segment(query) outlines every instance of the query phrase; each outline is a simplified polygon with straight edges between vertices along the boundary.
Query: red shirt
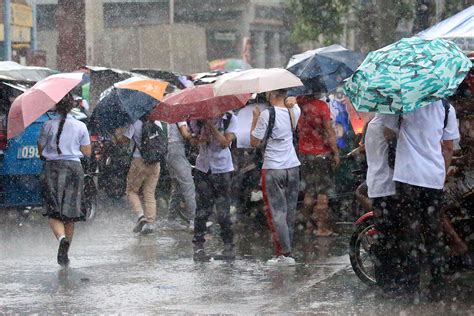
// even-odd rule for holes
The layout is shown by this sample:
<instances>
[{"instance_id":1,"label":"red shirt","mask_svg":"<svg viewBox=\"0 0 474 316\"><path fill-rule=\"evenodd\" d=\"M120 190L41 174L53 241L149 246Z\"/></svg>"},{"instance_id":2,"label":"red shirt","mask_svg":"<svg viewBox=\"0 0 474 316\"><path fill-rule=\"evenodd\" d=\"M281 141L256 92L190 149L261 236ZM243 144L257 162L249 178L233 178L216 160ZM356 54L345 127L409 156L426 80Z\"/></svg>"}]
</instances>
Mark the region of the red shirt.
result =
<instances>
[{"instance_id":1,"label":"red shirt","mask_svg":"<svg viewBox=\"0 0 474 316\"><path fill-rule=\"evenodd\" d=\"M299 134L299 154L308 154L315 155L332 153L332 151L326 139L325 134L324 122L330 122L331 119L329 107L327 103L318 99L310 97L297 97L297 102L302 111L298 124Z\"/></svg>"}]
</instances>

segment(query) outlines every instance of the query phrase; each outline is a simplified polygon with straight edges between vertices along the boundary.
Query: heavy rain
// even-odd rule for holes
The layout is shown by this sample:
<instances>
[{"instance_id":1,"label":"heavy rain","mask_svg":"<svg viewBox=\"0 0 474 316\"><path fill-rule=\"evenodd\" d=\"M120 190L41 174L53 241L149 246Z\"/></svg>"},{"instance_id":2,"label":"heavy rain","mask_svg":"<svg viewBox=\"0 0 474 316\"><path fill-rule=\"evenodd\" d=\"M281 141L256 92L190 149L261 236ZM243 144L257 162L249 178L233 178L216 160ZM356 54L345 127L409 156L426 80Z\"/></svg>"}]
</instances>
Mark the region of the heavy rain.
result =
<instances>
[{"instance_id":1,"label":"heavy rain","mask_svg":"<svg viewBox=\"0 0 474 316\"><path fill-rule=\"evenodd\" d=\"M1 0L0 11L0 315L37 314L242 314L392 315L474 315L474 155L474 4L466 0Z\"/></svg>"}]
</instances>

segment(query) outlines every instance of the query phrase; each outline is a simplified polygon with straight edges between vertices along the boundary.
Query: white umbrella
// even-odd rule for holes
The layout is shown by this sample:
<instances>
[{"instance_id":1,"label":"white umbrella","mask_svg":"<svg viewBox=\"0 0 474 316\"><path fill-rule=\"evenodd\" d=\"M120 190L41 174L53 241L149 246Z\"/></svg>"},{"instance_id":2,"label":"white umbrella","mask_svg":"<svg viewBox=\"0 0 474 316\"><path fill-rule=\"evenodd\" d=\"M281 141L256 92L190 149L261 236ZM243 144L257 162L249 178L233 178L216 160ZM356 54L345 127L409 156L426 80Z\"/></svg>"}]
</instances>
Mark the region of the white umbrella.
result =
<instances>
[{"instance_id":1,"label":"white umbrella","mask_svg":"<svg viewBox=\"0 0 474 316\"><path fill-rule=\"evenodd\" d=\"M214 83L214 89L216 97L217 96L251 93L260 93L293 87L304 86L301 80L293 74L285 69L279 68L272 68L270 69L252 69L243 71L224 74Z\"/></svg>"}]
</instances>

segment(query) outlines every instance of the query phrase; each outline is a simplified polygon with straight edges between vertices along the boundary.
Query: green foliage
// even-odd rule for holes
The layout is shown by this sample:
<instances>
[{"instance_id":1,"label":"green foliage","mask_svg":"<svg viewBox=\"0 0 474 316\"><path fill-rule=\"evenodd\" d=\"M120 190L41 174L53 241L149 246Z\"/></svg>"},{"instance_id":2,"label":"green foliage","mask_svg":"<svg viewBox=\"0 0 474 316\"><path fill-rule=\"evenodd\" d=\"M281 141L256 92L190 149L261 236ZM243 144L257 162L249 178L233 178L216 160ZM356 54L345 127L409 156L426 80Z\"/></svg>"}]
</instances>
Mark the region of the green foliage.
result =
<instances>
[{"instance_id":1,"label":"green foliage","mask_svg":"<svg viewBox=\"0 0 474 316\"><path fill-rule=\"evenodd\" d=\"M445 5L444 12L442 16L443 19L448 18L467 8L472 5L472 0L445 0Z\"/></svg>"},{"instance_id":2,"label":"green foliage","mask_svg":"<svg viewBox=\"0 0 474 316\"><path fill-rule=\"evenodd\" d=\"M302 42L308 40L319 40L320 35L324 35L324 44L336 42L343 30L343 26L341 18L347 14L351 0L289 0L289 4L292 12L293 12L295 21L292 37L295 42Z\"/></svg>"}]
</instances>

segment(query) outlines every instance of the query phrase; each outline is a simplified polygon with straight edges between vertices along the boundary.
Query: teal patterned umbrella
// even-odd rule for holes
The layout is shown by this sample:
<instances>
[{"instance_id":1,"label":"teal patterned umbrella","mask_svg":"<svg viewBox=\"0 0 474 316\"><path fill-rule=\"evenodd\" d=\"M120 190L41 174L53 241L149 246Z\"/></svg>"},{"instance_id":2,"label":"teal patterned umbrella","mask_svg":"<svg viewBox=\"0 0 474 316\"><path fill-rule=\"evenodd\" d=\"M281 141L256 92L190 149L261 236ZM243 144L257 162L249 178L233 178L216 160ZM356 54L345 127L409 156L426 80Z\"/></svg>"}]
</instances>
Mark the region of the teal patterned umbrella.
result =
<instances>
[{"instance_id":1,"label":"teal patterned umbrella","mask_svg":"<svg viewBox=\"0 0 474 316\"><path fill-rule=\"evenodd\" d=\"M472 66L471 62L455 44L447 40L437 39L430 41L415 37L407 38L370 53L352 76L348 78L344 86L344 92L350 99L357 111L362 112L375 112L393 114L410 112L435 101L452 95L463 80Z\"/></svg>"}]
</instances>

